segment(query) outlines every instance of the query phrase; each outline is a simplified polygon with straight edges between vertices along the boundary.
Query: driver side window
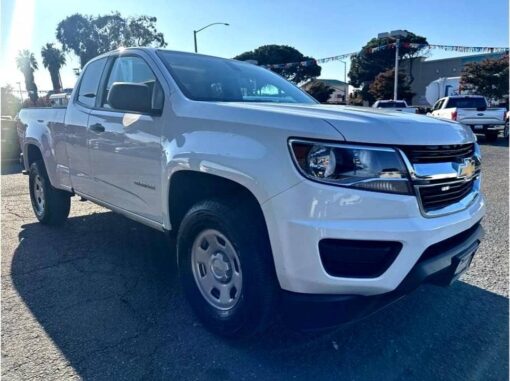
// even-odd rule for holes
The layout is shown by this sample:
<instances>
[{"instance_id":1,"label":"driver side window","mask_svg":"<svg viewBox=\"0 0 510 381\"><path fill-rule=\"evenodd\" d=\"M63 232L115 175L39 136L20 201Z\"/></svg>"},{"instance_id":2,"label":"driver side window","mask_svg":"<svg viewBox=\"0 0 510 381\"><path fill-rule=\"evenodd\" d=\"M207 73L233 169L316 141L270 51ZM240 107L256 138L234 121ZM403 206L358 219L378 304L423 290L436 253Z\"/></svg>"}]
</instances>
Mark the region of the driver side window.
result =
<instances>
[{"instance_id":1,"label":"driver side window","mask_svg":"<svg viewBox=\"0 0 510 381\"><path fill-rule=\"evenodd\" d=\"M105 90L102 107L111 109L115 109L115 107L108 103L108 95L113 84L118 83L143 85L148 87L149 94L151 95L151 103L153 109L161 109L163 105L163 91L153 72L146 62L141 57L135 56L121 56L116 58L110 72Z\"/></svg>"}]
</instances>

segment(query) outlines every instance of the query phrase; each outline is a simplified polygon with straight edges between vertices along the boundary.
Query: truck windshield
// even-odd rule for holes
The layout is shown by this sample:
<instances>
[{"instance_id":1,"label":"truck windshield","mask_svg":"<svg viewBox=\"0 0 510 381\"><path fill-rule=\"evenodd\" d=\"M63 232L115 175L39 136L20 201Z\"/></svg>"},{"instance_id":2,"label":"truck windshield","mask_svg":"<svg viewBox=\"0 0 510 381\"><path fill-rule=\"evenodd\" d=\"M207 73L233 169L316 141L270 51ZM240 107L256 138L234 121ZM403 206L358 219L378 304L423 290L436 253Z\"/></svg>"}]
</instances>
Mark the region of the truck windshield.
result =
<instances>
[{"instance_id":1,"label":"truck windshield","mask_svg":"<svg viewBox=\"0 0 510 381\"><path fill-rule=\"evenodd\" d=\"M181 90L189 99L200 101L231 102L264 102L312 104L317 103L314 99L295 86L278 75L255 65L238 61L187 53L183 53L160 50L158 54Z\"/></svg>"},{"instance_id":2,"label":"truck windshield","mask_svg":"<svg viewBox=\"0 0 510 381\"><path fill-rule=\"evenodd\" d=\"M479 108L483 108L487 107L486 100L482 97L467 97L463 98L449 98L446 108L474 108L478 109Z\"/></svg>"}]
</instances>

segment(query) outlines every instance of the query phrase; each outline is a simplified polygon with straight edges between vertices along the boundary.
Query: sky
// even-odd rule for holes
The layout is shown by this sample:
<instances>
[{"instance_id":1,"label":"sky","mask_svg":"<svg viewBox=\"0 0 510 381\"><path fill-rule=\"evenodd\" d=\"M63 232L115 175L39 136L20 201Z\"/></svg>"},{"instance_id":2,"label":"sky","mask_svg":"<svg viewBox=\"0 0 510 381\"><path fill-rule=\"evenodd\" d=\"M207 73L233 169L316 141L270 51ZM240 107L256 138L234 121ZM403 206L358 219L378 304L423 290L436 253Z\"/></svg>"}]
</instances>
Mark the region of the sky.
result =
<instances>
[{"instance_id":1,"label":"sky","mask_svg":"<svg viewBox=\"0 0 510 381\"><path fill-rule=\"evenodd\" d=\"M15 67L14 59L19 49L28 49L34 52L40 68L34 74L39 90L50 90L51 84L49 72L43 67L40 52L42 46L48 42L56 42L55 31L59 21L75 13L97 15L120 11L123 16L148 15L157 17L157 29L164 33L169 49L193 52L193 30L213 22L226 22L231 26L214 26L198 33L198 51L202 53L229 58L266 44L283 44L293 46L307 56L322 58L357 51L368 41L381 32L404 29L426 37L431 44L502 47L509 47L509 19L508 0L332 0L295 1L285 0L144 0L0 0L0 85L10 83L18 90L18 80L24 90L23 76ZM72 87L76 79L72 68L79 67L78 59L70 52L67 57L68 64L60 71L64 87ZM344 66L340 61L323 64L321 78L344 80ZM444 58L466 54L436 50L432 50L429 59Z\"/></svg>"}]
</instances>

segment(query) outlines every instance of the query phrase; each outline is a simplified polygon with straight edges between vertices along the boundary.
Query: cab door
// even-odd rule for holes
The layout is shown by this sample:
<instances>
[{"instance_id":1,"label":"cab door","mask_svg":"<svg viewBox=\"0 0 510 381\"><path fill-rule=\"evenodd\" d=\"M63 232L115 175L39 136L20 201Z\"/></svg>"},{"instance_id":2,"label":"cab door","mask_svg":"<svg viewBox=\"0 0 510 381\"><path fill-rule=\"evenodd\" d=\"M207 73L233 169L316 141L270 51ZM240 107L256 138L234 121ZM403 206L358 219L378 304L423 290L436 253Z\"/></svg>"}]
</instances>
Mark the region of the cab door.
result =
<instances>
[{"instance_id":1,"label":"cab door","mask_svg":"<svg viewBox=\"0 0 510 381\"><path fill-rule=\"evenodd\" d=\"M148 61L141 56L130 52L129 54L115 56L110 64L108 76L102 81L102 97L96 108L91 111L88 123L89 136L88 143L91 163L95 184L94 197L106 203L158 223L162 223L162 149L161 140L163 121L157 110L162 110L164 100L162 88ZM142 112L126 109L117 109L108 102L109 89L116 83L148 86L152 98L151 103L154 107L154 112Z\"/></svg>"},{"instance_id":2,"label":"cab door","mask_svg":"<svg viewBox=\"0 0 510 381\"><path fill-rule=\"evenodd\" d=\"M88 126L88 121L90 113L96 102L100 80L108 58L101 58L90 63L86 66L77 89L66 110L65 123L65 135L66 149L68 160L68 168L58 168L64 172L68 170L71 181L71 185L74 190L86 194L90 194L94 193L95 183L92 172L88 146L89 133Z\"/></svg>"}]
</instances>

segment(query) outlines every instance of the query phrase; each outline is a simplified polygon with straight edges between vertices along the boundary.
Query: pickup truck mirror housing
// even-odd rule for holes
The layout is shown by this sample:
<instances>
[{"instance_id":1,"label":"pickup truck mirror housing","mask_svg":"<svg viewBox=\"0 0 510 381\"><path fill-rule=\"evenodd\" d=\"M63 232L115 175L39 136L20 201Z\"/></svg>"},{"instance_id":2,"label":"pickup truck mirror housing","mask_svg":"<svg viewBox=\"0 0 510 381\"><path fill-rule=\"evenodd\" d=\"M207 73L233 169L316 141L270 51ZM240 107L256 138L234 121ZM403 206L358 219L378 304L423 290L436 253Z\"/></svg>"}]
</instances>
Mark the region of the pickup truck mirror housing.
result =
<instances>
[{"instance_id":1,"label":"pickup truck mirror housing","mask_svg":"<svg viewBox=\"0 0 510 381\"><path fill-rule=\"evenodd\" d=\"M114 82L108 92L107 101L112 108L124 111L140 112L145 113L153 113L151 94L149 87L145 84L130 83L122 82Z\"/></svg>"}]
</instances>

